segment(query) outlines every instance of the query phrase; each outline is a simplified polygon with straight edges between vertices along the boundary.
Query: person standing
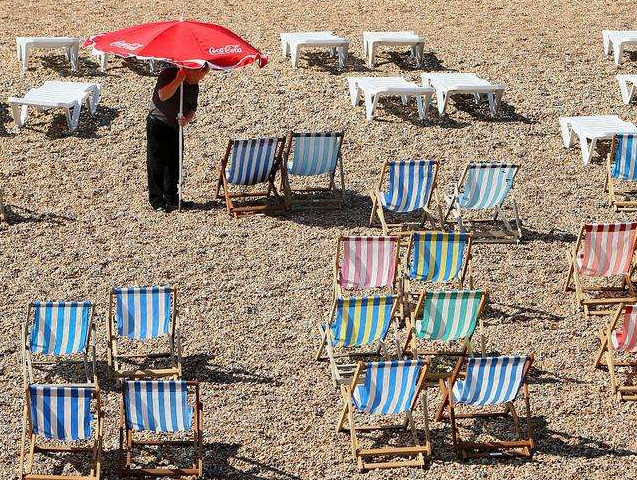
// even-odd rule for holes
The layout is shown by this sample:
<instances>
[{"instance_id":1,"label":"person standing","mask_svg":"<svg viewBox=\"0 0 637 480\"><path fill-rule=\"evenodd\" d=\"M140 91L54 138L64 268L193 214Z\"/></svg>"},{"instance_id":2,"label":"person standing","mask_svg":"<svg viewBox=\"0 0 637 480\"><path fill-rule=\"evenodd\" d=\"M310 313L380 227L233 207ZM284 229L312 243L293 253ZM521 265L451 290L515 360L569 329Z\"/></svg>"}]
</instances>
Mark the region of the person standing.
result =
<instances>
[{"instance_id":1,"label":"person standing","mask_svg":"<svg viewBox=\"0 0 637 480\"><path fill-rule=\"evenodd\" d=\"M178 206L179 156L179 125L184 126L193 121L197 107L199 88L199 83L208 72L209 68L207 64L198 69L188 69L173 67L164 68L158 77L153 93L150 110L147 119L147 159L148 197L151 207L156 211L168 212ZM179 119L180 103L180 94L179 89L183 82L183 116ZM182 200L182 208L192 208L194 202Z\"/></svg>"}]
</instances>

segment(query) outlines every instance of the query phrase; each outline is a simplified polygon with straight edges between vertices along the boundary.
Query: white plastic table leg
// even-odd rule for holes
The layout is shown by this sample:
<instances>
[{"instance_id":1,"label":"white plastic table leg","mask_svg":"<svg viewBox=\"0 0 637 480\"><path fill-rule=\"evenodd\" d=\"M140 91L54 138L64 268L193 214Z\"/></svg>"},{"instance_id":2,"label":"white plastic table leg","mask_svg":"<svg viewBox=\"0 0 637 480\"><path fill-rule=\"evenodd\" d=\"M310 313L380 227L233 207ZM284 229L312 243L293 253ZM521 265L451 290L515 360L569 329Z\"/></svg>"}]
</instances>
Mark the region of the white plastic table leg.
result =
<instances>
[{"instance_id":1,"label":"white plastic table leg","mask_svg":"<svg viewBox=\"0 0 637 480\"><path fill-rule=\"evenodd\" d=\"M29 58L30 50L30 46L27 44L23 44L22 49L22 71L23 75L28 69Z\"/></svg>"},{"instance_id":2,"label":"white plastic table leg","mask_svg":"<svg viewBox=\"0 0 637 480\"><path fill-rule=\"evenodd\" d=\"M348 47L347 45L343 45L338 47L338 53L339 67L344 69L346 66L347 61L348 57Z\"/></svg>"},{"instance_id":3,"label":"white plastic table leg","mask_svg":"<svg viewBox=\"0 0 637 480\"><path fill-rule=\"evenodd\" d=\"M623 44L622 42L618 42L614 44L614 60L616 64L616 65L620 65L622 62L623 48Z\"/></svg>"},{"instance_id":4,"label":"white plastic table leg","mask_svg":"<svg viewBox=\"0 0 637 480\"><path fill-rule=\"evenodd\" d=\"M609 35L605 32L602 32L603 38L603 45L604 53L606 56L610 55L611 51L611 43Z\"/></svg>"},{"instance_id":5,"label":"white plastic table leg","mask_svg":"<svg viewBox=\"0 0 637 480\"><path fill-rule=\"evenodd\" d=\"M436 92L436 99L438 111L440 116L444 115L446 111L447 103L449 96L448 92L444 91L441 89L437 89Z\"/></svg>"},{"instance_id":6,"label":"white plastic table leg","mask_svg":"<svg viewBox=\"0 0 637 480\"><path fill-rule=\"evenodd\" d=\"M16 48L18 60L20 63L22 59L22 50L21 43L20 41L16 39Z\"/></svg>"},{"instance_id":7,"label":"white plastic table leg","mask_svg":"<svg viewBox=\"0 0 637 480\"><path fill-rule=\"evenodd\" d=\"M376 49L377 47L376 42L371 41L368 46L368 66L372 69L375 65L375 59Z\"/></svg>"},{"instance_id":8,"label":"white plastic table leg","mask_svg":"<svg viewBox=\"0 0 637 480\"><path fill-rule=\"evenodd\" d=\"M487 94L488 100L490 113L492 117L496 117L496 108L495 97L494 93L489 93Z\"/></svg>"},{"instance_id":9,"label":"white plastic table leg","mask_svg":"<svg viewBox=\"0 0 637 480\"><path fill-rule=\"evenodd\" d=\"M23 127L27 120L28 112L28 105L21 105L13 103L11 105L12 114L16 127L19 128Z\"/></svg>"},{"instance_id":10,"label":"white plastic table leg","mask_svg":"<svg viewBox=\"0 0 637 480\"><path fill-rule=\"evenodd\" d=\"M618 77L618 81L623 102L628 105L632 99L634 92L635 87L634 83L628 88L628 83L626 79Z\"/></svg>"},{"instance_id":11,"label":"white plastic table leg","mask_svg":"<svg viewBox=\"0 0 637 480\"><path fill-rule=\"evenodd\" d=\"M299 46L296 44L292 44L291 47L291 61L293 69L298 67L299 55Z\"/></svg>"},{"instance_id":12,"label":"white plastic table leg","mask_svg":"<svg viewBox=\"0 0 637 480\"><path fill-rule=\"evenodd\" d=\"M371 93L365 92L364 95L364 99L366 111L366 116L367 120L372 120L375 107L378 100L378 95L371 96L373 95Z\"/></svg>"},{"instance_id":13,"label":"white plastic table leg","mask_svg":"<svg viewBox=\"0 0 637 480\"><path fill-rule=\"evenodd\" d=\"M563 144L565 148L570 148L572 145L575 138L574 132L573 132L568 119L564 118L559 118L560 125L560 129L562 136Z\"/></svg>"},{"instance_id":14,"label":"white plastic table leg","mask_svg":"<svg viewBox=\"0 0 637 480\"><path fill-rule=\"evenodd\" d=\"M588 139L584 135L579 135L581 151L582 152L583 162L584 165L588 165L590 163L596 144L597 140L596 138L592 138L589 145Z\"/></svg>"},{"instance_id":15,"label":"white plastic table leg","mask_svg":"<svg viewBox=\"0 0 637 480\"><path fill-rule=\"evenodd\" d=\"M79 62L79 45L75 45L70 49L69 53L71 65L71 71L73 72L77 71L78 66Z\"/></svg>"},{"instance_id":16,"label":"white plastic table leg","mask_svg":"<svg viewBox=\"0 0 637 480\"><path fill-rule=\"evenodd\" d=\"M104 53L99 55L100 59L100 69L102 73L105 73L107 69L108 65L108 58L107 54Z\"/></svg>"},{"instance_id":17,"label":"white plastic table leg","mask_svg":"<svg viewBox=\"0 0 637 480\"><path fill-rule=\"evenodd\" d=\"M416 102L420 119L424 121L427 117L427 113L423 100L422 95L416 95Z\"/></svg>"}]
</instances>

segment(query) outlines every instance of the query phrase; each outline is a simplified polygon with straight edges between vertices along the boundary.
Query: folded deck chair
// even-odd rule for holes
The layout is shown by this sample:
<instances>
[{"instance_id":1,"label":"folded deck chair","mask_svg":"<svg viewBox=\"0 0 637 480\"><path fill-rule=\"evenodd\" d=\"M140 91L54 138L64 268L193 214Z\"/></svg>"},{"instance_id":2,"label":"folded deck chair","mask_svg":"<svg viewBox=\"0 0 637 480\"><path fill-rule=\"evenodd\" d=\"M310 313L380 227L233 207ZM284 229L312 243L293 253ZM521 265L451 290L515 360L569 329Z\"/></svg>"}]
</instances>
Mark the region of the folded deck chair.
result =
<instances>
[{"instance_id":1,"label":"folded deck chair","mask_svg":"<svg viewBox=\"0 0 637 480\"><path fill-rule=\"evenodd\" d=\"M462 381L458 371L454 372L447 384L448 397L450 397L449 408L454 448L463 459L479 457L513 457L518 456L529 457L535 445L531 420L530 401L527 378L528 372L533 360L532 356L471 357L467 358L467 370ZM466 441L461 439L457 419L471 418L507 417L511 415L514 430L519 439L511 441L494 440L488 441ZM525 404L526 428L524 434L520 427L520 420L514 404L520 390L522 390ZM489 407L496 407L503 404L505 408L503 412L495 412L491 409L487 411L468 413L458 411L460 407L471 409Z\"/></svg>"},{"instance_id":2,"label":"folded deck chair","mask_svg":"<svg viewBox=\"0 0 637 480\"><path fill-rule=\"evenodd\" d=\"M177 324L176 287L155 286L153 287L137 287L113 288L110 295L108 330L108 361L110 373L115 379L132 378L180 377L182 369L181 342ZM168 338L169 352L154 352L146 355L140 354L123 354L119 352L121 343L125 341L128 347L144 342L151 342L156 347L160 341L153 339ZM125 368L124 364L150 361L159 358L170 358L170 368L156 368L146 364L133 369Z\"/></svg>"},{"instance_id":3,"label":"folded deck chair","mask_svg":"<svg viewBox=\"0 0 637 480\"><path fill-rule=\"evenodd\" d=\"M631 74L618 74L616 76L620 89L621 96L623 101L626 105L630 104L635 93L635 87L637 84L637 75Z\"/></svg>"},{"instance_id":4,"label":"folded deck chair","mask_svg":"<svg viewBox=\"0 0 637 480\"><path fill-rule=\"evenodd\" d=\"M600 223L598 224L586 224L582 226L572 252L567 252L567 260L569 264L569 270L564 287L564 291L575 290L575 308L582 308L586 315L603 315L612 314L614 310L609 310L611 305L622 303L637 303L637 292L631 278L635 268L635 246L637 235L637 223ZM599 281L605 279L611 280L614 276L622 279L620 286L600 286ZM587 278L597 280L598 285L586 286L583 281Z\"/></svg>"},{"instance_id":5,"label":"folded deck chair","mask_svg":"<svg viewBox=\"0 0 637 480\"><path fill-rule=\"evenodd\" d=\"M398 303L396 295L376 295L363 297L336 298L333 304L331 318L328 324L321 324L319 328L321 336L321 344L317 353L317 360L322 359L323 348L327 351L333 381L336 386L349 382L356 366L351 359L370 357L377 360L381 357L390 358L386 342L386 338L396 312ZM394 321L394 337L396 333L396 325ZM369 350L374 346L378 348Z\"/></svg>"},{"instance_id":6,"label":"folded deck chair","mask_svg":"<svg viewBox=\"0 0 637 480\"><path fill-rule=\"evenodd\" d=\"M79 37L16 37L16 42L18 61L22 62L22 71L23 75L27 71L29 62L30 51L35 48L52 49L63 49L67 60L71 63L71 72L77 71L79 48Z\"/></svg>"},{"instance_id":7,"label":"folded deck chair","mask_svg":"<svg viewBox=\"0 0 637 480\"><path fill-rule=\"evenodd\" d=\"M334 285L336 297L342 297L344 293L365 290L387 289L393 294L395 290L400 250L400 237L396 236L340 236L338 240L334 266Z\"/></svg>"},{"instance_id":8,"label":"folded deck chair","mask_svg":"<svg viewBox=\"0 0 637 480\"><path fill-rule=\"evenodd\" d=\"M611 140L616 135L637 133L637 128L632 122L625 122L616 115L609 115L603 116L599 115L596 116L559 117L561 132L564 146L568 149L572 147L576 139L579 139L581 152L584 166L590 163L598 141Z\"/></svg>"},{"instance_id":9,"label":"folded deck chair","mask_svg":"<svg viewBox=\"0 0 637 480\"><path fill-rule=\"evenodd\" d=\"M634 187L637 180L637 135L622 135L614 137L608 162L608 172L605 186L609 196L609 201L615 212L637 212L637 190L619 190L615 182L620 181L628 183L629 181Z\"/></svg>"},{"instance_id":10,"label":"folded deck chair","mask_svg":"<svg viewBox=\"0 0 637 480\"><path fill-rule=\"evenodd\" d=\"M283 178L285 167L282 160L282 155L285 142L285 137L278 138L258 138L242 140L230 140L224 157L221 163L217 185L217 198L224 198L228 212L237 218L241 215L279 211L289 209L289 200L279 194L274 183L277 170ZM236 206L235 200L263 197L268 198L272 193L277 203L261 205L248 205ZM249 188L260 184L267 184L267 189L263 191L254 191ZM239 192L231 192L231 186L243 189ZM223 195L219 192L223 189Z\"/></svg>"},{"instance_id":11,"label":"folded deck chair","mask_svg":"<svg viewBox=\"0 0 637 480\"><path fill-rule=\"evenodd\" d=\"M301 49L312 48L328 48L332 56L338 55L339 65L341 69L345 68L348 56L348 50L350 42L348 39L334 35L331 31L321 31L319 32L299 32L281 33L280 35L282 50L284 57L291 57L292 68L297 68Z\"/></svg>"},{"instance_id":12,"label":"folded deck chair","mask_svg":"<svg viewBox=\"0 0 637 480\"><path fill-rule=\"evenodd\" d=\"M295 207L311 205L315 206L319 204L343 206L345 199L345 190L343 166L341 155L341 149L343 138L343 132L330 132L300 133L290 132L285 158L286 169L285 174L281 179L287 195L290 199L291 205ZM290 176L306 177L327 176L328 187L308 187L293 189L290 184ZM294 195L301 193L307 194L318 193L331 193L330 198L309 198L305 195ZM339 188L336 187L335 179L337 168L340 177Z\"/></svg>"},{"instance_id":13,"label":"folded deck chair","mask_svg":"<svg viewBox=\"0 0 637 480\"><path fill-rule=\"evenodd\" d=\"M618 401L637 401L637 385L631 384L620 385L617 378L617 368L628 368L628 373L632 373L637 365L637 360L616 359L616 355L621 355L625 358L631 356L637 352L637 305L626 305L622 303L618 307L606 329L600 330L599 334L601 342L601 346L596 357L595 364L596 368L606 365L610 374L611 394L616 397ZM623 318L622 328L617 329L619 322Z\"/></svg>"},{"instance_id":14,"label":"folded deck chair","mask_svg":"<svg viewBox=\"0 0 637 480\"><path fill-rule=\"evenodd\" d=\"M442 213L437 185L439 162L435 160L403 160L399 161L385 161L379 179L377 189L370 189L370 194L372 201L372 211L370 217L370 226L379 226L374 222L377 217L385 235L392 229L398 227L402 229L408 224L402 223L387 224L385 212L400 215L422 210L423 214L419 227L423 227L427 220L431 223L432 228L442 227ZM386 188L385 181L386 175L388 179ZM436 212L432 212L432 207L436 208ZM435 206L431 205L435 202Z\"/></svg>"},{"instance_id":15,"label":"folded deck chair","mask_svg":"<svg viewBox=\"0 0 637 480\"><path fill-rule=\"evenodd\" d=\"M520 241L522 234L517 204L510 192L519 169L519 165L502 163L470 163L466 168L454 188L454 192L450 199L444 221L446 222L452 211L460 231L465 231L465 223L470 223L474 234L474 241L479 242L506 243ZM467 218L463 212L468 210L479 211L494 211L494 218L486 219ZM503 228L497 229L478 230L476 227L481 224L490 224L500 219ZM511 201L514 225L507 218L503 210L506 199Z\"/></svg>"},{"instance_id":16,"label":"folded deck chair","mask_svg":"<svg viewBox=\"0 0 637 480\"><path fill-rule=\"evenodd\" d=\"M26 389L26 400L24 409L23 426L19 464L19 480L99 480L101 475L102 439L103 435L103 415L101 407L100 392L96 385L77 384L61 385L52 385L30 384ZM89 473L84 475L39 474L33 473L35 453L42 453L49 456L64 453L90 453L90 460L86 463Z\"/></svg>"},{"instance_id":17,"label":"folded deck chair","mask_svg":"<svg viewBox=\"0 0 637 480\"><path fill-rule=\"evenodd\" d=\"M426 394L422 395L424 410L425 433L426 439L423 445L419 441L413 417L413 410L420 394L426 388L425 379L428 364L422 360L407 360L403 361L390 361L365 364L359 361L350 384L343 387L344 406L337 425L337 431L350 431L351 450L359 471L384 468L394 468L412 466L423 467L432 454L429 432ZM356 431L368 431L394 429L406 430L408 426L413 440L413 446L389 446L378 448L361 448ZM405 421L398 425L374 425L358 426L354 418L361 414L368 416L373 415L377 418L383 416L405 415ZM391 460L375 462L374 457L399 457L406 456L412 458L403 461ZM349 428L343 428L347 421Z\"/></svg>"},{"instance_id":18,"label":"folded deck chair","mask_svg":"<svg viewBox=\"0 0 637 480\"><path fill-rule=\"evenodd\" d=\"M26 383L34 383L33 367L51 364L50 358L61 359L60 363L83 363L87 383L97 383L97 370L95 345L96 337L95 325L93 320L94 312L94 306L89 302L34 302L29 305L27 318L23 325L22 331L23 359L23 372ZM40 356L49 360L39 360ZM73 358L80 356L80 360Z\"/></svg>"},{"instance_id":19,"label":"folded deck chair","mask_svg":"<svg viewBox=\"0 0 637 480\"><path fill-rule=\"evenodd\" d=\"M415 66L418 68L422 67L424 46L424 39L412 31L397 31L395 32L363 32L363 55L365 56L368 67L372 69L375 65L375 59L378 47L382 45L393 46L407 46L411 47L411 57L415 62Z\"/></svg>"},{"instance_id":20,"label":"folded deck chair","mask_svg":"<svg viewBox=\"0 0 637 480\"><path fill-rule=\"evenodd\" d=\"M441 116L445 114L448 103L450 97L457 95L468 94L473 95L477 106L483 95L486 95L489 104L490 116L495 117L499 108L502 96L506 87L499 84L492 84L488 81L470 73L445 73L425 73L421 74L424 86L434 88L436 93L437 105L438 111Z\"/></svg>"},{"instance_id":21,"label":"folded deck chair","mask_svg":"<svg viewBox=\"0 0 637 480\"><path fill-rule=\"evenodd\" d=\"M612 51L616 65L620 65L622 62L622 57L625 47L633 45L637 45L637 31L623 30L602 30L604 53L606 56L610 55Z\"/></svg>"},{"instance_id":22,"label":"folded deck chair","mask_svg":"<svg viewBox=\"0 0 637 480\"><path fill-rule=\"evenodd\" d=\"M24 97L9 97L8 102L11 107L13 117L16 127L20 128L26 123L28 114L28 107L33 106L40 110L51 108L64 109L68 128L72 131L77 129L82 105L86 105L92 115L96 113L100 95L100 89L98 83L90 83L55 81L45 81L41 87L30 89Z\"/></svg>"},{"instance_id":23,"label":"folded deck chair","mask_svg":"<svg viewBox=\"0 0 637 480\"><path fill-rule=\"evenodd\" d=\"M180 477L191 476L197 478L202 477L203 465L203 405L200 399L199 382L173 381L127 381L123 384L120 421L120 441L121 475L126 478L134 477ZM148 445L163 446L193 447L192 466L184 467L159 467L137 466L133 459L133 448ZM188 403L188 386L194 391L194 405Z\"/></svg>"},{"instance_id":24,"label":"folded deck chair","mask_svg":"<svg viewBox=\"0 0 637 480\"><path fill-rule=\"evenodd\" d=\"M402 77L348 77L348 82L351 104L356 107L361 101L364 101L367 120L372 120L380 99L387 96L397 96L401 98L403 105L408 105L410 97L415 97L420 120L426 120L429 107L434 90L430 88L420 86L413 82L408 81Z\"/></svg>"}]
</instances>

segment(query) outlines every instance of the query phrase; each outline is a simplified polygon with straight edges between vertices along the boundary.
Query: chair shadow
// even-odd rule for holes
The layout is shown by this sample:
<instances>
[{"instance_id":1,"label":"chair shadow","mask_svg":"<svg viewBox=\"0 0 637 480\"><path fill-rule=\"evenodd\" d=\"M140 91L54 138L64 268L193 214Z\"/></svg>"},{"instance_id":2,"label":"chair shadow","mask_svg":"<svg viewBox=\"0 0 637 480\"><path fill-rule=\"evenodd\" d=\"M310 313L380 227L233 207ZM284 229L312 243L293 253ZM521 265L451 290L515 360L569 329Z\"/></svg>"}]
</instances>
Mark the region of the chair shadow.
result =
<instances>
[{"instance_id":1,"label":"chair shadow","mask_svg":"<svg viewBox=\"0 0 637 480\"><path fill-rule=\"evenodd\" d=\"M492 117L489 110L488 102L483 99L478 106L476 105L472 95L456 95L451 98L457 110L467 113L477 120L494 123L509 123L518 122L531 125L539 122L529 117L523 115L515 111L515 107L509 104L505 101L500 101L499 109L496 116Z\"/></svg>"},{"instance_id":2,"label":"chair shadow","mask_svg":"<svg viewBox=\"0 0 637 480\"><path fill-rule=\"evenodd\" d=\"M571 243L575 241L577 237L572 233L553 228L548 231L540 231L529 228L523 225L522 228L522 241L525 243L533 242L535 241L545 243Z\"/></svg>"},{"instance_id":3,"label":"chair shadow","mask_svg":"<svg viewBox=\"0 0 637 480\"><path fill-rule=\"evenodd\" d=\"M215 478L224 479L259 480L274 479L300 480L301 477L288 473L278 468L270 466L256 460L238 454L241 445L236 443L215 443L204 444L204 461L203 478L210 479ZM244 464L248 467L245 471L229 464L232 458L234 464L238 462Z\"/></svg>"},{"instance_id":4,"label":"chair shadow","mask_svg":"<svg viewBox=\"0 0 637 480\"><path fill-rule=\"evenodd\" d=\"M11 122L13 122L13 118L10 113L10 109L8 104L0 101L0 137L11 136L13 135L7 129L6 124Z\"/></svg>"},{"instance_id":5,"label":"chair shadow","mask_svg":"<svg viewBox=\"0 0 637 480\"><path fill-rule=\"evenodd\" d=\"M161 71L164 67L164 62L155 62L155 73L150 71L150 61L144 61L133 58L123 58L122 61L124 66L133 72L141 76L152 77L156 77Z\"/></svg>"},{"instance_id":6,"label":"chair shadow","mask_svg":"<svg viewBox=\"0 0 637 480\"><path fill-rule=\"evenodd\" d=\"M350 190L346 190L345 197L345 205L341 208L322 208L319 206L302 209L294 209L294 202L292 202L293 208L291 211L285 213L283 217L293 222L304 225L329 228L334 227L348 228L365 227L368 225L372 205L369 196L358 193Z\"/></svg>"},{"instance_id":7,"label":"chair shadow","mask_svg":"<svg viewBox=\"0 0 637 480\"><path fill-rule=\"evenodd\" d=\"M469 126L469 122L460 121L446 115L441 117L435 105L429 105L428 115L426 120L420 120L414 99L410 98L408 105L403 105L399 97L384 97L379 105L386 113L399 118L403 121L409 122L416 126L427 126L436 125L443 128L454 129L461 129ZM373 121L384 122L392 122L387 118L379 118L375 117Z\"/></svg>"},{"instance_id":8,"label":"chair shadow","mask_svg":"<svg viewBox=\"0 0 637 480\"><path fill-rule=\"evenodd\" d=\"M312 68L317 68L333 75L340 75L346 73L369 73L373 71L366 64L364 60L356 56L349 54L345 68L340 68L339 66L338 57L333 57L326 51L303 52L300 61L307 61L307 67Z\"/></svg>"},{"instance_id":9,"label":"chair shadow","mask_svg":"<svg viewBox=\"0 0 637 480\"><path fill-rule=\"evenodd\" d=\"M281 386L280 382L274 378L256 373L254 371L238 367L229 368L215 364L211 362L212 356L205 354L196 354L183 358L183 374L184 378L195 378L200 381L221 384L249 383L256 384L266 384L276 386Z\"/></svg>"},{"instance_id":10,"label":"chair shadow","mask_svg":"<svg viewBox=\"0 0 637 480\"><path fill-rule=\"evenodd\" d=\"M38 213L28 209L9 204L4 204L7 224L12 225L23 223L47 223L55 225L62 225L73 221L77 221L77 218L59 214L49 213Z\"/></svg>"},{"instance_id":11,"label":"chair shadow","mask_svg":"<svg viewBox=\"0 0 637 480\"><path fill-rule=\"evenodd\" d=\"M553 314L553 313L538 309L516 305L503 305L513 309L511 313L503 311L497 307L498 303L494 302L488 302L487 306L484 313L483 318L487 321L499 318L500 319L506 319L506 321L500 323L534 322L538 320L554 322L558 322L563 321L566 317Z\"/></svg>"},{"instance_id":12,"label":"chair shadow","mask_svg":"<svg viewBox=\"0 0 637 480\"><path fill-rule=\"evenodd\" d=\"M99 138L96 131L101 127L106 127L110 126L114 119L119 116L119 109L114 108L102 105L98 105L95 114L91 115L86 111L86 107L83 108L78 124L78 128L74 131L70 131L66 123L66 116L62 113L55 114L46 131L46 136L50 138L62 138L70 136L76 136L82 138Z\"/></svg>"}]
</instances>

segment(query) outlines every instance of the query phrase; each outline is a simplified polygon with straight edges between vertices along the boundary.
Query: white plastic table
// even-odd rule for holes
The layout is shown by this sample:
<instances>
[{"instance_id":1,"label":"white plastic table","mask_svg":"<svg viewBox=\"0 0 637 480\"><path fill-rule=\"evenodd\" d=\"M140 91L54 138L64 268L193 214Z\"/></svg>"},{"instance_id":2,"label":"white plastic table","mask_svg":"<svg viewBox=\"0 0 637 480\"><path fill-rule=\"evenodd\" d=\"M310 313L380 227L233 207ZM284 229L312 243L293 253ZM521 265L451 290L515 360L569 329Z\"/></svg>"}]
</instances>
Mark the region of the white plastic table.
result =
<instances>
[{"instance_id":1,"label":"white plastic table","mask_svg":"<svg viewBox=\"0 0 637 480\"><path fill-rule=\"evenodd\" d=\"M605 55L610 55L612 50L615 63L619 66L622 62L622 57L624 49L627 46L637 45L637 30L602 30L603 43Z\"/></svg>"},{"instance_id":2,"label":"white plastic table","mask_svg":"<svg viewBox=\"0 0 637 480\"><path fill-rule=\"evenodd\" d=\"M24 74L28 68L30 50L35 48L58 49L64 49L65 55L70 62L72 72L77 70L79 50L79 38L75 37L16 37L16 43L18 60L22 62L22 73Z\"/></svg>"},{"instance_id":3,"label":"white plastic table","mask_svg":"<svg viewBox=\"0 0 637 480\"><path fill-rule=\"evenodd\" d=\"M400 46L408 46L412 47L412 55L418 68L422 66L424 43L424 39L412 31L398 31L396 32L363 32L363 53L370 68L374 67L375 63L375 58L377 47L381 45Z\"/></svg>"},{"instance_id":4,"label":"white plastic table","mask_svg":"<svg viewBox=\"0 0 637 480\"><path fill-rule=\"evenodd\" d=\"M297 68L301 49L304 48L319 48L321 47L328 48L333 56L338 55L340 69L345 67L347 60L350 40L343 37L336 36L330 31L322 31L320 32L297 32L281 33L280 36L283 55L286 57L290 56L293 68Z\"/></svg>"}]
</instances>

